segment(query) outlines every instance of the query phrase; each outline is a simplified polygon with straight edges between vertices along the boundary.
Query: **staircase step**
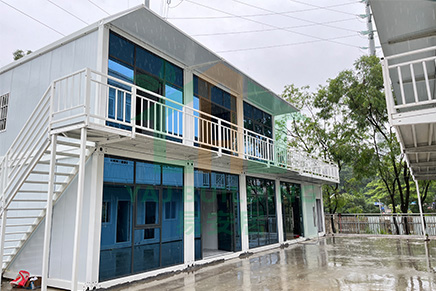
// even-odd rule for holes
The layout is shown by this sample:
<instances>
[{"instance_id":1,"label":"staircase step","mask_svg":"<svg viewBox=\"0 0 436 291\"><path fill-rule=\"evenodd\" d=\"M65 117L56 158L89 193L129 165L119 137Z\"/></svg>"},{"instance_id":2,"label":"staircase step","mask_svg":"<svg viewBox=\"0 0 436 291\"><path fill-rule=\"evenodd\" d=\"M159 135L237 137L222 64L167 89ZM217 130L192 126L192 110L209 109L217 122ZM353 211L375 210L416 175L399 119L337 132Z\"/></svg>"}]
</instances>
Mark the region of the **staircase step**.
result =
<instances>
[{"instance_id":1,"label":"staircase step","mask_svg":"<svg viewBox=\"0 0 436 291\"><path fill-rule=\"evenodd\" d=\"M18 231L14 232L5 232L5 235L13 235L22 234L26 234L29 232L25 231Z\"/></svg>"},{"instance_id":2,"label":"staircase step","mask_svg":"<svg viewBox=\"0 0 436 291\"><path fill-rule=\"evenodd\" d=\"M32 226L35 224L14 224L12 225L6 225L6 227L23 227L28 226Z\"/></svg>"},{"instance_id":3,"label":"staircase step","mask_svg":"<svg viewBox=\"0 0 436 291\"><path fill-rule=\"evenodd\" d=\"M31 180L27 180L23 183L32 184L48 184L48 181L41 181ZM61 182L55 181L54 184L61 185L67 184L67 182Z\"/></svg>"},{"instance_id":4,"label":"staircase step","mask_svg":"<svg viewBox=\"0 0 436 291\"><path fill-rule=\"evenodd\" d=\"M47 202L47 199L15 199L11 202ZM46 193L48 192L44 192L42 193Z\"/></svg>"},{"instance_id":5,"label":"staircase step","mask_svg":"<svg viewBox=\"0 0 436 291\"><path fill-rule=\"evenodd\" d=\"M31 211L39 210L43 210L46 208L9 208L6 210L11 211L29 211L33 210Z\"/></svg>"},{"instance_id":6,"label":"staircase step","mask_svg":"<svg viewBox=\"0 0 436 291\"><path fill-rule=\"evenodd\" d=\"M40 217L39 215L37 216L15 216L9 217L8 215L7 220L14 219L35 219Z\"/></svg>"},{"instance_id":7,"label":"staircase step","mask_svg":"<svg viewBox=\"0 0 436 291\"><path fill-rule=\"evenodd\" d=\"M20 242L25 240L23 239L11 239L7 240L6 238L5 243L8 242Z\"/></svg>"},{"instance_id":8,"label":"staircase step","mask_svg":"<svg viewBox=\"0 0 436 291\"><path fill-rule=\"evenodd\" d=\"M63 152L56 152L56 155L59 156L63 156L70 157L79 158L80 156L81 155L77 153ZM49 150L44 153L46 154L51 154L51 151Z\"/></svg>"},{"instance_id":9,"label":"staircase step","mask_svg":"<svg viewBox=\"0 0 436 291\"><path fill-rule=\"evenodd\" d=\"M4 250L9 249L15 249L19 246L11 246L7 247L4 247Z\"/></svg>"},{"instance_id":10,"label":"staircase step","mask_svg":"<svg viewBox=\"0 0 436 291\"><path fill-rule=\"evenodd\" d=\"M49 175L49 172L47 171L32 171L31 174ZM73 174L69 173L63 173L55 172L55 175L58 176L69 176Z\"/></svg>"},{"instance_id":11,"label":"staircase step","mask_svg":"<svg viewBox=\"0 0 436 291\"><path fill-rule=\"evenodd\" d=\"M57 162L56 163L57 166L70 167L74 167L72 168L78 167L78 164L73 163ZM39 161L38 164L50 165L50 161L48 160L46 161Z\"/></svg>"},{"instance_id":12,"label":"staircase step","mask_svg":"<svg viewBox=\"0 0 436 291\"><path fill-rule=\"evenodd\" d=\"M43 193L47 194L48 191L46 190L20 190L16 193L35 193L33 194L39 193ZM54 191L54 193L59 193L62 191ZM14 201L19 201L19 199L14 199Z\"/></svg>"}]
</instances>

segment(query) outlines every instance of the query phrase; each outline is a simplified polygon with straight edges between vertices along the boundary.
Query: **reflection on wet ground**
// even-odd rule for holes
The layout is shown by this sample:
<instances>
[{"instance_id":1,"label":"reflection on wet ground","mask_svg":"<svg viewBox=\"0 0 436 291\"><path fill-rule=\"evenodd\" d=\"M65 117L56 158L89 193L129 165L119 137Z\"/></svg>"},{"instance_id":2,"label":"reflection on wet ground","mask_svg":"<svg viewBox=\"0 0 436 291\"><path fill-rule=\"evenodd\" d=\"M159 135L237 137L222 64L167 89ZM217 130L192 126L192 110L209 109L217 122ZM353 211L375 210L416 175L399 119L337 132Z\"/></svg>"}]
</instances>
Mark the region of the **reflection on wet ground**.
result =
<instances>
[{"instance_id":1,"label":"reflection on wet ground","mask_svg":"<svg viewBox=\"0 0 436 291\"><path fill-rule=\"evenodd\" d=\"M276 249L256 254L246 259L235 259L213 266L202 268L191 273L181 273L165 279L148 282L138 282L112 289L113 290L232 290L330 290L431 290L436 289L435 271L436 241L424 242L423 240L373 237L331 237L292 245L284 249Z\"/></svg>"},{"instance_id":2,"label":"reflection on wet ground","mask_svg":"<svg viewBox=\"0 0 436 291\"><path fill-rule=\"evenodd\" d=\"M425 242L417 239L406 239L371 237L329 237L292 245L284 249L277 249L256 254L246 259L234 259L218 265L203 268L191 273L183 273L161 280L150 282L141 282L123 286L113 290L233 290L382 290L431 290L436 289L436 281L435 272L436 241Z\"/></svg>"}]
</instances>

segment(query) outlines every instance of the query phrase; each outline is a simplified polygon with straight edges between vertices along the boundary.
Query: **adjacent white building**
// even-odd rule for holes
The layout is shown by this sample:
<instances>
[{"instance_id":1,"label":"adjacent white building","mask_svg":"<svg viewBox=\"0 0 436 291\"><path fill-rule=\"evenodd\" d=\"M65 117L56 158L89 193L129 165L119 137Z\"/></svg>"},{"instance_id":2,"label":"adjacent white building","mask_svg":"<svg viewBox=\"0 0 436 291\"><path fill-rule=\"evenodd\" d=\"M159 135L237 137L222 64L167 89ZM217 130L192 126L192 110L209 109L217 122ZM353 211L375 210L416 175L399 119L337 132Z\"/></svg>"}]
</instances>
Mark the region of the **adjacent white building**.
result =
<instances>
[{"instance_id":1,"label":"adjacent white building","mask_svg":"<svg viewBox=\"0 0 436 291\"><path fill-rule=\"evenodd\" d=\"M21 268L43 277L44 285L67 289L104 288L221 259L235 258L242 254L277 247L289 240L301 237L308 238L324 234L321 185L339 181L337 166L291 148L276 139L275 120L298 110L291 105L164 20L143 5L102 20L0 69L0 97L1 233L2 272L4 277L13 278Z\"/></svg>"}]
</instances>

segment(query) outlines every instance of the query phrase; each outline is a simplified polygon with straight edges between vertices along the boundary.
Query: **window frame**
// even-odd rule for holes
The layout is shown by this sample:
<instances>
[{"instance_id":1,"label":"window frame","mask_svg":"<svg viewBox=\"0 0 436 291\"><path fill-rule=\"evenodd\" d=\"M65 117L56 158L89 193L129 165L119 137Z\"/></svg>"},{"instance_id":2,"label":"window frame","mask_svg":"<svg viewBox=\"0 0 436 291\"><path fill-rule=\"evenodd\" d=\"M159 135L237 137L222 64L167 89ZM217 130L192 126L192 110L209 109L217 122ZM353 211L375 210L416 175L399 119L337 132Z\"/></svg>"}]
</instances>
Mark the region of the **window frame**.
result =
<instances>
[{"instance_id":1,"label":"window frame","mask_svg":"<svg viewBox=\"0 0 436 291\"><path fill-rule=\"evenodd\" d=\"M7 129L7 120L10 102L10 92L7 92L7 93L0 95L0 123L1 125L3 120L3 128L0 128L0 133L5 132Z\"/></svg>"}]
</instances>

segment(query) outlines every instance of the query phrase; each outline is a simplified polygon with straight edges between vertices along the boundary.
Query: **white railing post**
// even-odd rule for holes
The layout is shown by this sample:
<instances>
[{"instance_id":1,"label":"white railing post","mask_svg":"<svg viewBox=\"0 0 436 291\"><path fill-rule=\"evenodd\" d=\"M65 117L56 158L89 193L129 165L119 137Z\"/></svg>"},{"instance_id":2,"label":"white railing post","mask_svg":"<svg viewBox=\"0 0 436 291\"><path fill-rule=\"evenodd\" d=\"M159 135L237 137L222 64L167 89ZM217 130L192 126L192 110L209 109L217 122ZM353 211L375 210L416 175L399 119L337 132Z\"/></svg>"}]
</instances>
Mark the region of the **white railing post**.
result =
<instances>
[{"instance_id":1,"label":"white railing post","mask_svg":"<svg viewBox=\"0 0 436 291\"><path fill-rule=\"evenodd\" d=\"M223 146L222 137L222 126L221 119L218 119L218 152L220 156L222 153L222 144Z\"/></svg>"},{"instance_id":2,"label":"white railing post","mask_svg":"<svg viewBox=\"0 0 436 291\"><path fill-rule=\"evenodd\" d=\"M131 132L132 138L135 138L136 136L136 130L137 118L139 118L142 120L144 117L144 113L140 111L139 115L137 111L136 113L136 104L137 88L136 86L132 86L132 90L131 99L132 97L131 104L131 115L130 119L132 128L132 134ZM126 99L127 101L127 97L126 95ZM141 103L143 102L141 99ZM141 120L140 123L141 125Z\"/></svg>"},{"instance_id":3,"label":"white railing post","mask_svg":"<svg viewBox=\"0 0 436 291\"><path fill-rule=\"evenodd\" d=\"M388 61L385 57L382 62L383 76L384 81L385 95L387 106L389 121L392 125L392 115L394 111L394 105L395 103L393 99L392 92L391 84L389 74L389 68Z\"/></svg>"},{"instance_id":4,"label":"white railing post","mask_svg":"<svg viewBox=\"0 0 436 291\"><path fill-rule=\"evenodd\" d=\"M77 198L76 207L75 228L73 246L72 276L71 279L71 290L77 290L78 280L77 276L79 267L80 241L81 234L82 214L82 210L84 190L85 170L87 129L82 127L81 131L80 152L79 164Z\"/></svg>"},{"instance_id":5,"label":"white railing post","mask_svg":"<svg viewBox=\"0 0 436 291\"><path fill-rule=\"evenodd\" d=\"M424 216L423 216L421 200L419 186L418 180L417 180L414 178L416 186L417 193L418 203L420 214L422 229L424 238L427 240L428 239L425 227Z\"/></svg>"},{"instance_id":6,"label":"white railing post","mask_svg":"<svg viewBox=\"0 0 436 291\"><path fill-rule=\"evenodd\" d=\"M52 127L52 123L54 114L54 110L55 86L55 82L52 82L51 85L49 97L50 98L49 105L49 119L48 132L50 132Z\"/></svg>"},{"instance_id":7,"label":"white railing post","mask_svg":"<svg viewBox=\"0 0 436 291\"><path fill-rule=\"evenodd\" d=\"M50 247L52 224L53 198L55 183L56 152L57 150L57 135L51 135L51 149L49 175L49 179L47 197L47 203L45 221L45 227L43 249L42 274L42 283L41 287L43 291L47 290L49 262Z\"/></svg>"},{"instance_id":8,"label":"white railing post","mask_svg":"<svg viewBox=\"0 0 436 291\"><path fill-rule=\"evenodd\" d=\"M91 83L91 70L88 68L86 68L85 73L85 96L84 100L85 104L85 112L86 116L85 119L85 123L88 127L89 123L90 107Z\"/></svg>"}]
</instances>

